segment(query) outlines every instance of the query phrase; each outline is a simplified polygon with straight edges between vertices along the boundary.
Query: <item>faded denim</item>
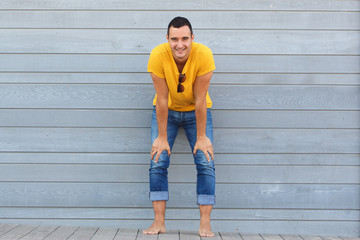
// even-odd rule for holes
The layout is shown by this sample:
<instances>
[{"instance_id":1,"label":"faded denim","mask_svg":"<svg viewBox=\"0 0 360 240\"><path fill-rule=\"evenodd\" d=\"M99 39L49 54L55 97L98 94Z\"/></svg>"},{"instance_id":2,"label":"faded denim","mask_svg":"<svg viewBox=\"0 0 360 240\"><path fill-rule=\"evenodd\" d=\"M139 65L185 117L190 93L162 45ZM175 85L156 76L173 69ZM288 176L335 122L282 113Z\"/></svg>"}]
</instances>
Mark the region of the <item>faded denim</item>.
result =
<instances>
[{"instance_id":1,"label":"faded denim","mask_svg":"<svg viewBox=\"0 0 360 240\"><path fill-rule=\"evenodd\" d=\"M215 166L213 160L207 161L205 154L200 150L198 150L196 156L193 154L195 165L196 163L197 175L197 183L196 187L197 197L197 204L202 205L215 205ZM161 154L157 163L152 159L149 171L150 189L150 200L152 201L169 200L168 184L168 169L170 162L170 158L165 150ZM167 132L170 149L172 149L176 137L179 131L180 127L184 128L186 136L189 142L192 153L196 142L197 135L195 111L183 112L168 110L168 119ZM153 144L158 135L158 127L156 115L156 109L154 105L151 126L151 138ZM213 132L211 112L209 107L207 110L206 135L213 144Z\"/></svg>"}]
</instances>

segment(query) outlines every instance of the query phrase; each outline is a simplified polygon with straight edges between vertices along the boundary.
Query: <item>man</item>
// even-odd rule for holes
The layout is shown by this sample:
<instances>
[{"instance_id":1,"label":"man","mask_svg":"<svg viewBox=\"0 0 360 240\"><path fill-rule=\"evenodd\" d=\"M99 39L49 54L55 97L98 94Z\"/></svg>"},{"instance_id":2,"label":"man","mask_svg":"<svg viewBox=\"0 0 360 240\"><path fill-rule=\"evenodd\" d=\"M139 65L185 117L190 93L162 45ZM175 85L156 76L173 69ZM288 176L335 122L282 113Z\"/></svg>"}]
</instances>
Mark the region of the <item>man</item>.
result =
<instances>
[{"instance_id":1,"label":"man","mask_svg":"<svg viewBox=\"0 0 360 240\"><path fill-rule=\"evenodd\" d=\"M176 17L169 23L166 37L168 42L160 45L153 49L148 62L148 71L151 75L156 92L155 98L153 102L154 106L151 128L152 147L151 152L150 181L150 200L152 201L155 215L154 221L150 228L144 230L142 234L156 234L165 232L165 214L166 202L169 198L167 172L169 166L171 150L180 127L184 128L188 140L192 149L197 171L197 201L200 211L200 222L199 235L203 237L215 236L211 231L210 216L215 200L215 173L212 142L213 138L211 112L212 103L208 93L208 89L215 65L211 50L207 47L201 44L193 42L194 38L190 22L184 17Z\"/></svg>"}]
</instances>

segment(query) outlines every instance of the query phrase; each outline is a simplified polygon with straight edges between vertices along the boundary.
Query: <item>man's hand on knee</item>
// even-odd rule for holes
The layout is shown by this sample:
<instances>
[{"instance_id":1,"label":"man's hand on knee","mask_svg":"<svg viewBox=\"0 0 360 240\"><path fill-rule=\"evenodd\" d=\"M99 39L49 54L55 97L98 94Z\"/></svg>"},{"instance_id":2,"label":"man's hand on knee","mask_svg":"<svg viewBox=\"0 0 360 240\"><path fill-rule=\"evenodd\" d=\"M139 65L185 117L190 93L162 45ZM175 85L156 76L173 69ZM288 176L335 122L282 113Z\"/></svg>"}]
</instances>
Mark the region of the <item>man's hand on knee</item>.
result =
<instances>
[{"instance_id":1,"label":"man's hand on knee","mask_svg":"<svg viewBox=\"0 0 360 240\"><path fill-rule=\"evenodd\" d=\"M171 153L169 144L166 138L158 138L160 137L156 138L152 146L151 153L151 159L153 160L155 155L156 155L155 159L155 163L157 163L161 153L164 151L167 151L168 155L168 157Z\"/></svg>"},{"instance_id":2,"label":"man's hand on knee","mask_svg":"<svg viewBox=\"0 0 360 240\"><path fill-rule=\"evenodd\" d=\"M210 155L212 160L214 159L214 153L212 144L210 140L207 136L203 136L205 137L201 137L197 138L196 144L195 144L193 153L196 155L197 150L202 150L205 155L208 161L210 161L210 159L209 155Z\"/></svg>"}]
</instances>

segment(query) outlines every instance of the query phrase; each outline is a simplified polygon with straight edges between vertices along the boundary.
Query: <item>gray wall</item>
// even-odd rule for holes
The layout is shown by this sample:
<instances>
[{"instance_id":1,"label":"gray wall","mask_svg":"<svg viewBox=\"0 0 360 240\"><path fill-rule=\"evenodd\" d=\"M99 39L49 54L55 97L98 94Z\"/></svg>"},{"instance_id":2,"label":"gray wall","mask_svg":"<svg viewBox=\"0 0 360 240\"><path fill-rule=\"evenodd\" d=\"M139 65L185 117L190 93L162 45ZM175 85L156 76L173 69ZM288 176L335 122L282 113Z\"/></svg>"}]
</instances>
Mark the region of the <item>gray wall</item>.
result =
<instances>
[{"instance_id":1,"label":"gray wall","mask_svg":"<svg viewBox=\"0 0 360 240\"><path fill-rule=\"evenodd\" d=\"M151 107L154 90L146 66L151 49L164 41L167 23L177 15L188 17L194 26L195 40L209 46L213 51L217 67L209 90L214 103L213 109L217 176L217 204L213 212L213 230L236 231L251 233L275 233L345 235L360 235L360 133L360 1L342 0L207 1L172 1L77 0L32 1L0 0L0 222L104 226L109 227L146 228L154 215L148 197L148 175ZM173 149L172 164L169 171L171 199L168 203L167 228L196 230L199 216L195 200L195 171L187 142L182 131Z\"/></svg>"}]
</instances>

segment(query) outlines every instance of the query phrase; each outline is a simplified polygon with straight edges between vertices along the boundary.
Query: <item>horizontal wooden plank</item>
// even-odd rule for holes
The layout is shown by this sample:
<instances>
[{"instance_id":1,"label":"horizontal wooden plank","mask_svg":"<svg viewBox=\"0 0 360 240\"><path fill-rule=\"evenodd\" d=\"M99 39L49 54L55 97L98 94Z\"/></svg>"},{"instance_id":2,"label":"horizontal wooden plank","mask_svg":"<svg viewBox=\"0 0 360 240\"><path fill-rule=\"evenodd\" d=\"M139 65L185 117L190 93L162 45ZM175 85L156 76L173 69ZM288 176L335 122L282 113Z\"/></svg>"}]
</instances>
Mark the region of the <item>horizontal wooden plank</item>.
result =
<instances>
[{"instance_id":1,"label":"horizontal wooden plank","mask_svg":"<svg viewBox=\"0 0 360 240\"><path fill-rule=\"evenodd\" d=\"M237 231L241 233L251 233L284 234L324 235L325 232L326 235L341 236L359 236L359 231L358 226L360 222L354 221L302 221L235 221L213 220L211 224L214 231L226 231L230 232ZM148 228L151 224L153 220L135 220L131 221L125 220L99 220L95 219L89 220L77 219L79 220L45 219L40 219L36 220L32 219L7 219L2 221L13 223L19 222L23 224L66 225L102 227L112 227L117 228L120 226L125 228L142 229ZM196 231L198 230L199 220L190 220L186 221L179 219L181 220L170 220L166 221L167 230L176 230L180 229L180 233L187 230L192 231L191 237L197 236Z\"/></svg>"},{"instance_id":2,"label":"horizontal wooden plank","mask_svg":"<svg viewBox=\"0 0 360 240\"><path fill-rule=\"evenodd\" d=\"M150 148L150 130L145 128L137 129L113 129L109 128L103 129L89 129L83 128L79 129L45 128L2 128L0 131L2 137L0 143L3 151L48 152L140 152L147 153ZM217 153L358 153L359 136L357 130L290 130L224 129L215 130L215 148ZM178 139L174 147L174 152L189 152L189 147L183 131Z\"/></svg>"},{"instance_id":3,"label":"horizontal wooden plank","mask_svg":"<svg viewBox=\"0 0 360 240\"><path fill-rule=\"evenodd\" d=\"M80 227L76 226L59 226L56 230L47 236L44 240L57 239L67 239Z\"/></svg>"},{"instance_id":4,"label":"horizontal wooden plank","mask_svg":"<svg viewBox=\"0 0 360 240\"><path fill-rule=\"evenodd\" d=\"M149 225L143 229L139 229L138 234L137 232L136 240L157 240L159 239L159 235L161 234L153 235L146 235L142 234L142 231L148 228L151 225Z\"/></svg>"},{"instance_id":5,"label":"horizontal wooden plank","mask_svg":"<svg viewBox=\"0 0 360 240\"><path fill-rule=\"evenodd\" d=\"M183 16L189 19L195 32L199 29L322 29L351 30L360 29L360 16L359 12L310 12L252 11L218 11L214 12L210 11L199 11L195 10L186 12L180 11L161 11L160 16L158 11L96 11L3 11L0 17L0 28L83 28L122 28L131 29L160 28L166 30L168 22L175 16Z\"/></svg>"},{"instance_id":6,"label":"horizontal wooden plank","mask_svg":"<svg viewBox=\"0 0 360 240\"><path fill-rule=\"evenodd\" d=\"M146 72L149 55L129 55L123 54L119 55L113 54L1 54L0 57L1 72L98 72L142 72ZM310 56L266 55L215 55L214 57L216 64L217 72L238 73L336 73L356 74L360 73L360 56Z\"/></svg>"},{"instance_id":7,"label":"horizontal wooden plank","mask_svg":"<svg viewBox=\"0 0 360 240\"><path fill-rule=\"evenodd\" d=\"M261 237L265 240L282 240L284 239L280 236L282 235L276 234L261 234Z\"/></svg>"},{"instance_id":8,"label":"horizontal wooden plank","mask_svg":"<svg viewBox=\"0 0 360 240\"><path fill-rule=\"evenodd\" d=\"M150 207L152 206L148 196L149 188L148 183L64 183L0 182L0 194L5 197L0 198L0 206L5 207L128 207ZM255 209L294 209L353 210L359 210L360 188L358 184L353 185L345 184L347 185L318 184L315 183L311 184L216 184L216 208L232 209L239 208L244 209L248 208ZM170 183L169 188L170 199L167 205L170 208L177 208L196 207L196 184Z\"/></svg>"},{"instance_id":9,"label":"horizontal wooden plank","mask_svg":"<svg viewBox=\"0 0 360 240\"><path fill-rule=\"evenodd\" d=\"M302 239L307 240L318 240L323 239L319 236L315 236L307 235L302 237L304 238Z\"/></svg>"},{"instance_id":10,"label":"horizontal wooden plank","mask_svg":"<svg viewBox=\"0 0 360 240\"><path fill-rule=\"evenodd\" d=\"M259 104L263 106L271 106L270 109L317 109L330 109L334 110L338 109L347 110L358 110L360 106L360 99L358 94L360 90L360 88L354 87L343 87L328 86L326 87L320 86L265 86L214 86L209 89L210 96L213 96L214 103L213 105L215 109L257 109L257 105ZM343 107L348 106L347 109Z\"/></svg>"},{"instance_id":11,"label":"horizontal wooden plank","mask_svg":"<svg viewBox=\"0 0 360 240\"><path fill-rule=\"evenodd\" d=\"M138 236L139 230L138 228L128 229L120 228L117 233L114 239L112 240L120 240L124 239L124 240L128 238L130 240L131 240L137 236Z\"/></svg>"},{"instance_id":12,"label":"horizontal wooden plank","mask_svg":"<svg viewBox=\"0 0 360 240\"><path fill-rule=\"evenodd\" d=\"M108 239L109 240L113 240L116 235L118 231L118 229L111 228L113 229L107 228L99 228L98 230L91 239L92 240L104 240ZM135 230L134 231L135 233Z\"/></svg>"},{"instance_id":13,"label":"horizontal wooden plank","mask_svg":"<svg viewBox=\"0 0 360 240\"><path fill-rule=\"evenodd\" d=\"M281 72L286 73L343 73L343 67L339 67L339 62L342 62L347 65L347 73L360 73L360 57L354 56L253 56L249 55L245 56L243 55L239 56L233 55L215 55L214 57L218 72L227 72L231 73L236 72L250 72L273 73L277 73ZM339 61L335 64L333 61Z\"/></svg>"},{"instance_id":14,"label":"horizontal wooden plank","mask_svg":"<svg viewBox=\"0 0 360 240\"><path fill-rule=\"evenodd\" d=\"M28 234L22 238L20 239L25 240L34 240L39 239L37 240L44 239L58 228L58 226L40 226L36 228Z\"/></svg>"},{"instance_id":15,"label":"horizontal wooden plank","mask_svg":"<svg viewBox=\"0 0 360 240\"><path fill-rule=\"evenodd\" d=\"M151 127L151 118L152 110L76 110L66 110L60 109L56 110L50 109L0 109L0 115L3 116L0 120L0 126L14 126L53 127Z\"/></svg>"},{"instance_id":16,"label":"horizontal wooden plank","mask_svg":"<svg viewBox=\"0 0 360 240\"><path fill-rule=\"evenodd\" d=\"M282 165L293 166L360 166L360 154L219 154L215 153L216 165L273 165L278 166ZM34 153L28 152L22 153L16 152L12 153L0 152L0 163L13 164L104 164L147 164L146 162L150 157L150 153L50 153L40 152ZM171 155L171 165L175 165L194 164L193 159L193 155L190 153L177 153L173 151Z\"/></svg>"},{"instance_id":17,"label":"horizontal wooden plank","mask_svg":"<svg viewBox=\"0 0 360 240\"><path fill-rule=\"evenodd\" d=\"M151 220L154 216L153 208L35 208L23 208L12 208L0 207L1 218L19 219L23 218L30 219L54 219L58 218L63 219L99 219L103 220L118 219L138 220L141 219ZM272 220L277 221L281 220L296 221L324 221L328 220L337 221L359 221L360 217L359 210L308 210L296 209L292 210L284 209L219 209L214 207L211 216L211 220ZM188 220L198 220L198 212L187 208L184 209L166 208L166 220L175 220L179 219Z\"/></svg>"},{"instance_id":18,"label":"horizontal wooden plank","mask_svg":"<svg viewBox=\"0 0 360 240\"><path fill-rule=\"evenodd\" d=\"M338 85L336 84L344 85L348 84L353 85L360 85L360 78L359 74L299 74L301 73L293 74L260 74L252 73L254 74L238 73L218 73L215 71L211 80L211 84L221 85L224 84L262 84L266 85L277 84L284 84L291 85L293 84L310 85L326 84L327 85ZM24 77L19 81L24 81L28 77ZM0 72L0 82L3 75ZM19 77L13 80L16 81ZM40 78L35 78L41 80L41 76ZM10 72L7 76L11 75Z\"/></svg>"},{"instance_id":19,"label":"horizontal wooden plank","mask_svg":"<svg viewBox=\"0 0 360 240\"><path fill-rule=\"evenodd\" d=\"M360 85L360 74L270 74L222 73L214 72L213 76L211 80L211 84L219 85L228 84L254 84L269 85L273 84L298 85L317 85L321 84L330 85ZM19 73L15 72L9 73L0 72L0 83L43 83L52 84L65 83L69 84L88 83L92 84L97 83L104 84L113 83L117 84L121 83L134 84L152 84L149 73L50 73L46 72L34 73Z\"/></svg>"},{"instance_id":20,"label":"horizontal wooden plank","mask_svg":"<svg viewBox=\"0 0 360 240\"><path fill-rule=\"evenodd\" d=\"M242 239L247 240L261 240L263 239L261 235L260 234L248 233L241 233L241 235Z\"/></svg>"},{"instance_id":21,"label":"horizontal wooden plank","mask_svg":"<svg viewBox=\"0 0 360 240\"><path fill-rule=\"evenodd\" d=\"M219 129L219 131L215 131L215 141L214 143L215 151L221 153L230 153L239 150L240 153L248 153L248 150L254 148L262 152L273 153L279 152L286 153L331 153L358 153L359 149L360 137L357 130L294 130L279 132L282 130L274 130L277 134L273 134L273 130L255 130L227 129L223 131ZM346 138L346 146L345 146L339 142L342 138ZM181 142L179 141L180 144L174 146L174 150L178 150L177 146L180 146Z\"/></svg>"},{"instance_id":22,"label":"horizontal wooden plank","mask_svg":"<svg viewBox=\"0 0 360 240\"><path fill-rule=\"evenodd\" d=\"M0 127L150 127L152 110L90 110L64 109L0 109ZM233 110L222 110L212 109L213 124L214 128L321 128L351 128L360 128L360 111L266 111L244 110L235 111Z\"/></svg>"},{"instance_id":23,"label":"horizontal wooden plank","mask_svg":"<svg viewBox=\"0 0 360 240\"><path fill-rule=\"evenodd\" d=\"M8 224L2 223L4 224L0 224L0 236L8 232L9 231L10 231L18 226L18 224Z\"/></svg>"},{"instance_id":24,"label":"horizontal wooden plank","mask_svg":"<svg viewBox=\"0 0 360 240\"><path fill-rule=\"evenodd\" d=\"M108 84L104 85L100 84L68 84L64 85L42 84L2 84L0 90L0 95L3 99L0 103L0 108L80 108L84 109L99 108L105 108L116 109L120 108L133 109L151 109L153 97L155 96L155 91L153 85L130 85ZM304 86L300 85L294 86L256 86L252 85L246 86L233 85L229 86L223 86L217 85L210 87L209 92L212 97L214 109L249 109L253 110L257 109L302 110L360 110L359 86Z\"/></svg>"},{"instance_id":25,"label":"horizontal wooden plank","mask_svg":"<svg viewBox=\"0 0 360 240\"><path fill-rule=\"evenodd\" d=\"M0 128L0 149L4 152L104 152L118 152L147 153L150 149L151 145L150 140L150 129L146 128L31 128ZM323 153L359 153L360 137L357 130L339 129L214 129L214 147L216 153L314 153L318 154ZM188 153L191 151L184 132L181 130L173 149L175 152Z\"/></svg>"},{"instance_id":26,"label":"horizontal wooden plank","mask_svg":"<svg viewBox=\"0 0 360 240\"><path fill-rule=\"evenodd\" d=\"M42 164L2 164L0 170L0 181L48 182L138 182L136 183L148 182L148 164L138 165L104 165ZM360 184L360 166L290 166L232 166L220 165L216 167L216 179L217 183L273 183L284 184L293 183L352 184ZM189 165L173 165L169 170L169 181L180 183L196 183L196 171L195 166ZM256 178L251 177L256 175Z\"/></svg>"},{"instance_id":27,"label":"horizontal wooden plank","mask_svg":"<svg viewBox=\"0 0 360 240\"><path fill-rule=\"evenodd\" d=\"M168 229L166 232L158 235L158 240L180 240L179 236L180 232L179 230L172 230L168 231ZM149 239L149 235L143 235L142 237L145 239ZM139 238L139 235L138 236Z\"/></svg>"},{"instance_id":28,"label":"horizontal wooden plank","mask_svg":"<svg viewBox=\"0 0 360 240\"><path fill-rule=\"evenodd\" d=\"M217 110L213 109L212 114L214 127L219 128L225 127L246 128L360 128L360 111L278 111L274 110L270 111L240 110L241 111L221 110Z\"/></svg>"},{"instance_id":29,"label":"horizontal wooden plank","mask_svg":"<svg viewBox=\"0 0 360 240\"><path fill-rule=\"evenodd\" d=\"M107 108L121 108L127 106L132 109L135 106L131 103L135 103L140 108L152 109L152 100L155 95L155 91L152 85L87 85L53 85L3 85L0 91L0 95L3 99L1 107L5 107L6 102L15 101L11 107L16 107L16 101L18 107L24 108L31 107L41 107L40 103L45 103L44 108L66 108L66 105L78 108L86 102L94 108L104 108L104 101L106 102ZM112 105L108 105L108 103L113 103Z\"/></svg>"},{"instance_id":30,"label":"horizontal wooden plank","mask_svg":"<svg viewBox=\"0 0 360 240\"><path fill-rule=\"evenodd\" d=\"M342 239L347 240L359 240L360 238L360 237L341 237Z\"/></svg>"},{"instance_id":31,"label":"horizontal wooden plank","mask_svg":"<svg viewBox=\"0 0 360 240\"><path fill-rule=\"evenodd\" d=\"M80 227L67 239L70 240L78 240L82 239L84 240L91 239L94 235L98 229L97 227Z\"/></svg>"},{"instance_id":32,"label":"horizontal wooden plank","mask_svg":"<svg viewBox=\"0 0 360 240\"><path fill-rule=\"evenodd\" d=\"M25 9L61 9L98 10L102 9L111 10L195 10L274 10L323 10L346 11L358 11L360 7L360 3L357 1L349 0L321 1L309 2L306 0L301 0L294 2L291 0L275 0L270 3L264 0L258 1L245 1L235 2L231 0L226 0L219 2L215 0L207 1L206 4L203 2L196 2L189 0L182 1L180 5L179 1L170 0L165 3L160 0L151 1L146 1L141 4L137 2L123 0L109 1L94 0L91 2L84 0L74 2L70 0L58 0L49 2L41 0L34 0L24 2L20 0L3 0L0 9Z\"/></svg>"},{"instance_id":33,"label":"horizontal wooden plank","mask_svg":"<svg viewBox=\"0 0 360 240\"><path fill-rule=\"evenodd\" d=\"M139 30L127 29L116 30L110 29L106 30L102 29L69 29L4 29L0 31L0 53L107 53L146 54L150 53L153 47L161 43L166 41L165 34L165 30ZM215 30L197 30L195 33L195 40L209 46L214 54L323 54L360 55L360 36L358 31L341 31L285 30Z\"/></svg>"},{"instance_id":34,"label":"horizontal wooden plank","mask_svg":"<svg viewBox=\"0 0 360 240\"><path fill-rule=\"evenodd\" d=\"M303 240L303 238L302 238L298 235L299 236L294 235L290 235L284 234L286 235L281 235L281 238L287 240Z\"/></svg>"},{"instance_id":35,"label":"horizontal wooden plank","mask_svg":"<svg viewBox=\"0 0 360 240\"><path fill-rule=\"evenodd\" d=\"M343 239L337 236L324 236L323 239L326 240L338 240Z\"/></svg>"},{"instance_id":36,"label":"horizontal wooden plank","mask_svg":"<svg viewBox=\"0 0 360 240\"><path fill-rule=\"evenodd\" d=\"M219 233L221 236L222 240L243 240L243 239L240 234L241 233L235 232L222 232L220 233L219 231Z\"/></svg>"},{"instance_id":37,"label":"horizontal wooden plank","mask_svg":"<svg viewBox=\"0 0 360 240\"><path fill-rule=\"evenodd\" d=\"M2 72L0 75L0 83L48 83L57 84L66 83L70 84L87 83L92 83L90 84L99 83L104 84L113 83L117 84L121 83L140 84L151 84L151 78L149 73L83 73L49 73L45 72L41 73L15 73L8 73ZM358 74L351 75L342 75L345 82L356 83L355 79L357 79ZM332 74L328 76L335 81L339 80L339 76ZM212 81L216 78L213 76ZM349 78L345 76L353 76ZM213 75L216 76L215 72Z\"/></svg>"},{"instance_id":38,"label":"horizontal wooden plank","mask_svg":"<svg viewBox=\"0 0 360 240\"><path fill-rule=\"evenodd\" d=\"M33 225L18 225L18 226L11 230L7 232L0 236L0 240L20 239L24 237L31 233L32 231L38 227L39 226Z\"/></svg>"}]
</instances>

